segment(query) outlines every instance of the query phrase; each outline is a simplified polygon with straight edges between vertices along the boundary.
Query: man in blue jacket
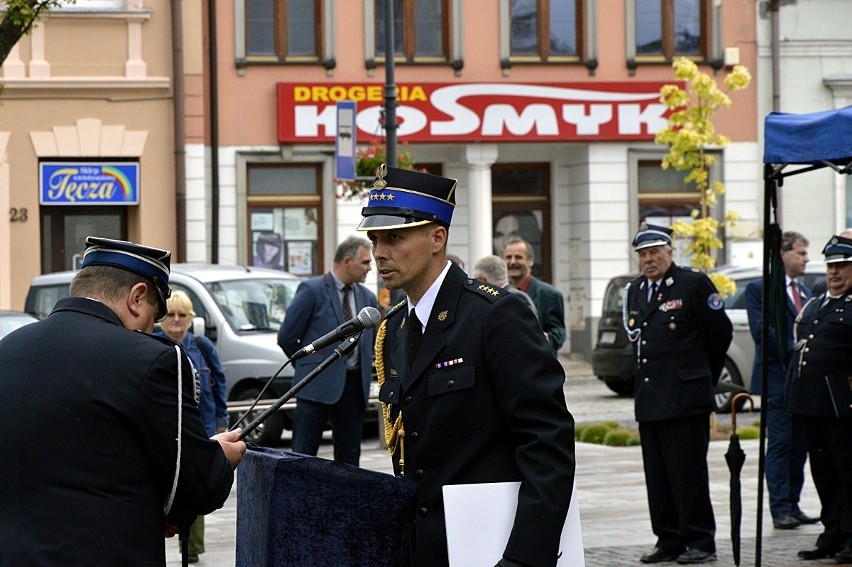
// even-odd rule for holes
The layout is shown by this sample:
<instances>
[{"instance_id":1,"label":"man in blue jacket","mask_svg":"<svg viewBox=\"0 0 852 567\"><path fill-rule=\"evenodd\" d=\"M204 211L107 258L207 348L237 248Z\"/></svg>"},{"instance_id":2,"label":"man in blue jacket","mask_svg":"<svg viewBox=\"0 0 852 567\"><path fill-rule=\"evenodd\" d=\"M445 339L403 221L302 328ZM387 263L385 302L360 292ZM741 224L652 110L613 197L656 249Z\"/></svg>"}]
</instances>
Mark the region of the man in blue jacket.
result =
<instances>
[{"instance_id":1,"label":"man in blue jacket","mask_svg":"<svg viewBox=\"0 0 852 567\"><path fill-rule=\"evenodd\" d=\"M795 279L805 273L805 268L809 260L807 247L810 243L801 233L789 231L782 234L781 255L785 273L786 300L785 304L786 326L784 340L787 353L779 353L778 331L775 324L775 307L771 304L766 308L769 319L769 333L766 338L767 358L768 392L761 393L762 359L762 313L761 309L764 283L762 279L749 283L746 289L746 304L750 331L756 346L751 384L752 393L761 394L767 405L767 417L766 480L773 523L775 529L793 529L802 524L816 523L818 519L810 517L800 510L798 505L804 480L804 467L807 455L804 429L801 422L786 411L786 371L792 355L794 342L793 335L796 317L811 296L811 291Z\"/></svg>"},{"instance_id":2,"label":"man in blue jacket","mask_svg":"<svg viewBox=\"0 0 852 567\"><path fill-rule=\"evenodd\" d=\"M349 357L335 362L299 391L293 427L292 448L294 452L316 456L326 423L331 422L334 447L334 461L359 466L362 430L365 410L369 399L375 329L364 329L361 334L357 348ZM377 308L377 297L363 284L370 269L372 245L365 238L349 237L337 247L332 270L325 274L304 281L299 286L278 333L278 343L288 357L359 313L366 306ZM298 383L331 354L335 344L295 361L294 385Z\"/></svg>"}]
</instances>

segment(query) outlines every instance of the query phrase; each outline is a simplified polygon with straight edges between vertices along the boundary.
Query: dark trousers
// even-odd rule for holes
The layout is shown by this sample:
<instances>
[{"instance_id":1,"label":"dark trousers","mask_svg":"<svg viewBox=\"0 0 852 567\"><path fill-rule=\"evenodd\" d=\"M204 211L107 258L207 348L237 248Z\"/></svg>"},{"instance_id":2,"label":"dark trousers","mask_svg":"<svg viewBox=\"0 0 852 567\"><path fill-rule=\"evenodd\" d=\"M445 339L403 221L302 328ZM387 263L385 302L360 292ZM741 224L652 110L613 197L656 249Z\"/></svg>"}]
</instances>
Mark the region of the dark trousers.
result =
<instances>
[{"instance_id":1,"label":"dark trousers","mask_svg":"<svg viewBox=\"0 0 852 567\"><path fill-rule=\"evenodd\" d=\"M804 468L807 457L807 449L804 428L799 417L788 413L782 396L770 395L767 401L767 438L765 465L766 482L769 495L770 512L774 516L797 511L801 492L804 481Z\"/></svg>"},{"instance_id":2,"label":"dark trousers","mask_svg":"<svg viewBox=\"0 0 852 567\"><path fill-rule=\"evenodd\" d=\"M813 479L822 506L821 519L824 526L824 532L819 538L819 546L833 548L852 543L852 417L817 417L803 416Z\"/></svg>"},{"instance_id":3,"label":"dark trousers","mask_svg":"<svg viewBox=\"0 0 852 567\"><path fill-rule=\"evenodd\" d=\"M715 552L715 521L709 493L709 477L707 465L707 456L709 444L709 415L703 414L680 418L640 423L639 427L652 528L658 539L657 546L670 551L693 549Z\"/></svg>"},{"instance_id":4,"label":"dark trousers","mask_svg":"<svg viewBox=\"0 0 852 567\"><path fill-rule=\"evenodd\" d=\"M347 371L344 389L340 399L336 403L331 405L298 399L293 425L292 451L299 453L316 456L326 424L331 422L335 461L358 466L360 458L362 432L365 410L363 390L360 371Z\"/></svg>"}]
</instances>

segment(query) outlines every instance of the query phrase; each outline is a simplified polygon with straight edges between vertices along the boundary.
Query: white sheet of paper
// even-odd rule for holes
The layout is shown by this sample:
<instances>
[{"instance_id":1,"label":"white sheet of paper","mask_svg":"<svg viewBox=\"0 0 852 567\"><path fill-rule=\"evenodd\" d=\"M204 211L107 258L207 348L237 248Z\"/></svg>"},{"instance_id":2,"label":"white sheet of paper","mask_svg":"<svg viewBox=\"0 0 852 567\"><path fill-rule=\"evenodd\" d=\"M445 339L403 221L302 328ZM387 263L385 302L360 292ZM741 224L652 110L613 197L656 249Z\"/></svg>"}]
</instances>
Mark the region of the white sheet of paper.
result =
<instances>
[{"instance_id":1,"label":"white sheet of paper","mask_svg":"<svg viewBox=\"0 0 852 567\"><path fill-rule=\"evenodd\" d=\"M517 506L519 482L454 485L444 485L443 491L449 560L449 567L493 567L501 558L510 534ZM585 567L583 544L576 485L573 485L571 502L562 533L557 567Z\"/></svg>"}]
</instances>

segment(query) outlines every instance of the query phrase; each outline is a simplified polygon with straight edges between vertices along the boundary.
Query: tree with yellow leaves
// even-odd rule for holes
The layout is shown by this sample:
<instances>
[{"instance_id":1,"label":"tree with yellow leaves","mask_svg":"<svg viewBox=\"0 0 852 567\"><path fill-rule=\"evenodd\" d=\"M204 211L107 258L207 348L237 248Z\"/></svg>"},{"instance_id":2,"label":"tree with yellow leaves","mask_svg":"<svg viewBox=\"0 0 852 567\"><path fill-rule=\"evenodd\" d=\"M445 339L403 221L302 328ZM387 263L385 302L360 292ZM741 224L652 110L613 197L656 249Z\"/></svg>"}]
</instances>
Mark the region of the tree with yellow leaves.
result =
<instances>
[{"instance_id":1,"label":"tree with yellow leaves","mask_svg":"<svg viewBox=\"0 0 852 567\"><path fill-rule=\"evenodd\" d=\"M694 184L700 195L700 208L692 211L693 222L676 221L672 226L676 237L689 239L688 250L692 267L707 272L715 266L713 251L722 247L723 243L718 236L719 222L710 213L711 207L717 203L717 198L725 192L725 185L720 181L710 182L710 171L717 159L710 150L725 147L729 142L729 138L716 132L712 119L717 109L731 106L730 93L746 88L752 79L748 71L743 65L737 65L723 79L724 89L720 89L715 80L707 74L700 71L692 60L680 56L673 63L675 78L685 83L686 88L668 83L661 88L661 102L673 111L668 119L668 127L656 133L655 142L669 145L669 152L662 158L661 167L690 172L684 177L684 184ZM732 295L736 289L733 280L713 272L710 277L722 296ZM724 224L732 226L739 217L736 212L730 211L725 215Z\"/></svg>"}]
</instances>

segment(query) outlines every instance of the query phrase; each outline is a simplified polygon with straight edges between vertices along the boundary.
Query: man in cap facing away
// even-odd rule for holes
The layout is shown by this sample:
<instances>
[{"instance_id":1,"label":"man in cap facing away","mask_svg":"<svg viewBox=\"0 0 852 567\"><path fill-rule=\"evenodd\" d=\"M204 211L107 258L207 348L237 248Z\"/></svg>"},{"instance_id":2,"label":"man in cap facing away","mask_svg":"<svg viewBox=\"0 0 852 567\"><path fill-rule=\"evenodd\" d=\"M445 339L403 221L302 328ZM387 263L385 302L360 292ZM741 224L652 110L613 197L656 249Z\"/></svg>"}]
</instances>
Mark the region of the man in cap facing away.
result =
<instances>
[{"instance_id":1,"label":"man in cap facing away","mask_svg":"<svg viewBox=\"0 0 852 567\"><path fill-rule=\"evenodd\" d=\"M635 413L639 426L652 529L658 539L654 549L640 558L643 563L676 561L681 564L698 564L716 560L715 523L709 492L707 457L709 445L709 414L715 409L714 390L724 365L725 354L732 338L732 325L724 310L724 302L706 274L677 266L673 261L671 228L642 223L633 241L642 274L628 285L624 325L635 352Z\"/></svg>"},{"instance_id":2,"label":"man in cap facing away","mask_svg":"<svg viewBox=\"0 0 852 567\"><path fill-rule=\"evenodd\" d=\"M409 543L410 565L418 567L448 566L448 551L442 492L443 485L519 481L521 485L512 530L503 550L483 559L483 565L553 567L560 552L559 543L571 496L575 470L573 419L566 407L563 389L564 371L551 351L532 312L513 293L470 278L447 258L447 238L455 201L456 180L383 166L371 190L359 229L368 233L379 272L387 288L405 290L408 299L393 307L377 333L376 361L386 419L392 430L388 440L396 472L417 483L416 513Z\"/></svg>"},{"instance_id":3,"label":"man in cap facing away","mask_svg":"<svg viewBox=\"0 0 852 567\"><path fill-rule=\"evenodd\" d=\"M196 405L194 370L186 355L172 342L150 335L155 321L166 315L170 252L122 241L89 237L81 269L71 283L71 297L60 300L48 318L20 329L0 341L0 397L6 406L0 414L0 451L5 456L0 481L0 565L165 565L164 536L173 536L179 525L189 525L195 515L208 514L224 504L233 483L233 471L245 450L238 431L207 437Z\"/></svg>"},{"instance_id":4,"label":"man in cap facing away","mask_svg":"<svg viewBox=\"0 0 852 567\"><path fill-rule=\"evenodd\" d=\"M832 557L839 563L852 563L852 446L852 358L849 353L852 342L852 239L839 235L831 238L822 251L825 256L827 291L813 298L805 305L796 321L795 346L788 372L788 411L804 421L805 435L812 476L822 507L820 516L824 527L813 548L799 551L798 557L807 561Z\"/></svg>"}]
</instances>

